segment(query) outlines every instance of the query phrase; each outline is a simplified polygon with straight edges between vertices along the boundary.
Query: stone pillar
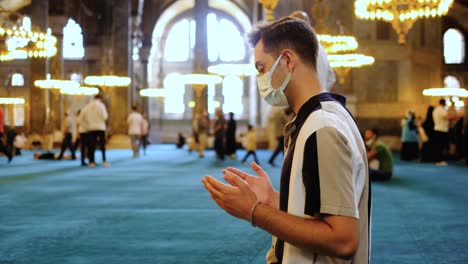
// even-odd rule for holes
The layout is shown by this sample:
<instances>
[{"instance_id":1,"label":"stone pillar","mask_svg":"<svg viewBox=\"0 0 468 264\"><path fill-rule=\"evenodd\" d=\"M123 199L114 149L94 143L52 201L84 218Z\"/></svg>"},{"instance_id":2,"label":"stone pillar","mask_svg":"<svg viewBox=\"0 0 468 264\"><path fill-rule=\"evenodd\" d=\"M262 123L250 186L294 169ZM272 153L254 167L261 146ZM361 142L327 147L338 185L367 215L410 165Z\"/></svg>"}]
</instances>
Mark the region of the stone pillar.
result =
<instances>
[{"instance_id":1,"label":"stone pillar","mask_svg":"<svg viewBox=\"0 0 468 264\"><path fill-rule=\"evenodd\" d=\"M141 74L143 87L139 87L142 88L147 88L149 87L148 76L148 61L151 50L151 46L143 46L140 50L140 61L142 73ZM149 115L149 108L148 97L143 97L141 100L142 104L141 105L141 111L147 115L148 117Z\"/></svg>"},{"instance_id":2,"label":"stone pillar","mask_svg":"<svg viewBox=\"0 0 468 264\"><path fill-rule=\"evenodd\" d=\"M194 14L196 25L196 42L194 50L194 72L201 74L206 74L208 65L207 48L207 24L208 4L208 0L201 0L195 1ZM193 99L195 103L194 113L203 111L207 109L207 87L203 88L200 93L196 93L194 88L194 95Z\"/></svg>"},{"instance_id":3,"label":"stone pillar","mask_svg":"<svg viewBox=\"0 0 468 264\"><path fill-rule=\"evenodd\" d=\"M123 0L112 0L112 27L111 31L112 65L113 74L120 76L131 76L131 29L130 25L131 1ZM110 88L112 93L112 99L109 106L109 124L112 130L112 133L126 133L126 119L131 106L130 90L132 85L128 87L116 87ZM104 49L108 49L110 47L103 47Z\"/></svg>"},{"instance_id":4,"label":"stone pillar","mask_svg":"<svg viewBox=\"0 0 468 264\"><path fill-rule=\"evenodd\" d=\"M48 115L48 101L46 97L47 92L34 86L34 80L43 79L46 77L46 59L31 59L30 66L31 78L27 78L30 89L30 121L31 119L30 128L32 133L42 133L45 122ZM48 1L33 0L28 8L33 25L37 26L39 30L45 32L47 28L48 20L47 22L48 14Z\"/></svg>"},{"instance_id":5,"label":"stone pillar","mask_svg":"<svg viewBox=\"0 0 468 264\"><path fill-rule=\"evenodd\" d=\"M49 26L52 30L52 34L57 38L57 54L53 57L49 59L49 72L51 75L51 79L57 79L64 80L63 41L63 30L68 20L65 16L49 16ZM55 89L49 93L50 107L51 112L54 117L55 115L54 124L57 128L60 128L61 122L63 115L64 111L67 111L70 104L67 100L67 96L62 95L59 90Z\"/></svg>"}]
</instances>

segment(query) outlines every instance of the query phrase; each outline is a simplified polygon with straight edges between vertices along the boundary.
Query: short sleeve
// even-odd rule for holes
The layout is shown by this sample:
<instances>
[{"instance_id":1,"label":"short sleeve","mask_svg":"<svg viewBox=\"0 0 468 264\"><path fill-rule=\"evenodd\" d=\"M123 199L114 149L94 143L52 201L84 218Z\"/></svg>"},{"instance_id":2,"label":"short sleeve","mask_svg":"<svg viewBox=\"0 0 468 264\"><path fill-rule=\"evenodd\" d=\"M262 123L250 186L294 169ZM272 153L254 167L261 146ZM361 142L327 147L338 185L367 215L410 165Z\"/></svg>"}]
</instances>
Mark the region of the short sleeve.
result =
<instances>
[{"instance_id":1,"label":"short sleeve","mask_svg":"<svg viewBox=\"0 0 468 264\"><path fill-rule=\"evenodd\" d=\"M347 138L334 127L326 126L313 133L308 139L306 143L304 154L303 175L304 185L306 192L305 213L309 215L313 215L317 213L323 214L340 215L358 218L359 214L355 196L355 186L353 174L353 170L352 153L349 147Z\"/></svg>"}]
</instances>

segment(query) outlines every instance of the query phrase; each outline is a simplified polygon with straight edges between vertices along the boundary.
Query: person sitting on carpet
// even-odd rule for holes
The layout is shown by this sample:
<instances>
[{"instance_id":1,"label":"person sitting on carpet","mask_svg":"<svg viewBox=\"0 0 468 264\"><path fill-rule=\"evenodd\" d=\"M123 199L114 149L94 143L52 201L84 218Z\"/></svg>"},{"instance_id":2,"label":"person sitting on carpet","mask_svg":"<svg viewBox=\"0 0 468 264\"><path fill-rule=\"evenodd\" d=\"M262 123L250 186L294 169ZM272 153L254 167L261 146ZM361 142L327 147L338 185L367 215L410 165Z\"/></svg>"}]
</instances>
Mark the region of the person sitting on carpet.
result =
<instances>
[{"instance_id":1,"label":"person sitting on carpet","mask_svg":"<svg viewBox=\"0 0 468 264\"><path fill-rule=\"evenodd\" d=\"M368 129L365 133L364 137L367 148L368 149L367 154L369 165L369 175L371 180L376 181L385 181L390 180L393 174L393 161L392 154L388 146L378 139L378 133L377 129Z\"/></svg>"},{"instance_id":2,"label":"person sitting on carpet","mask_svg":"<svg viewBox=\"0 0 468 264\"><path fill-rule=\"evenodd\" d=\"M43 153L34 153L33 158L37 160L37 159L42 160L63 160L61 159L68 160L74 160L71 155L67 155L61 156L63 157L59 159L59 154L52 152L45 152Z\"/></svg>"}]
</instances>

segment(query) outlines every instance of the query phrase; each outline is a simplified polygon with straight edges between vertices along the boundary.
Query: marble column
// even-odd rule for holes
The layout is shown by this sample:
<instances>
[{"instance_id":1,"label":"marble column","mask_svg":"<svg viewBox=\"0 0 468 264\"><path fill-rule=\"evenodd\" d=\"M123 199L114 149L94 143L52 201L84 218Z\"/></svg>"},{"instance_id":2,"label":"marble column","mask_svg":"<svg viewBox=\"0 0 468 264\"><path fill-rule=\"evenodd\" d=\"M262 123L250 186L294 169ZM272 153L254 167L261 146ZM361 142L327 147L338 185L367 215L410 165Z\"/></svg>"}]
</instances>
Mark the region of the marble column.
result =
<instances>
[{"instance_id":1,"label":"marble column","mask_svg":"<svg viewBox=\"0 0 468 264\"><path fill-rule=\"evenodd\" d=\"M201 0L195 1L194 14L196 25L196 41L194 51L194 73L205 74L207 73L208 62L207 51L207 16L209 7L208 6L208 0ZM193 99L195 103L195 107L193 109L194 113L198 112L202 112L208 109L207 103L207 88L205 87L200 93L196 93L194 89L194 94Z\"/></svg>"},{"instance_id":2,"label":"marble column","mask_svg":"<svg viewBox=\"0 0 468 264\"><path fill-rule=\"evenodd\" d=\"M151 46L143 46L140 50L140 58L141 70L142 86L144 86L139 88L147 88L149 87L148 76L148 61L151 50ZM149 108L148 97L143 97L141 100L141 111L147 115L148 116L149 112Z\"/></svg>"},{"instance_id":3,"label":"marble column","mask_svg":"<svg viewBox=\"0 0 468 264\"><path fill-rule=\"evenodd\" d=\"M51 79L58 79L63 80L64 78L63 37L63 30L68 20L65 16L49 16L49 26L52 30L52 34L57 38L57 54L53 57L48 60L49 66L49 72L51 75ZM62 95L59 90L54 90L49 93L50 108L52 115L56 117L54 120L54 125L58 128L60 128L63 115L64 111L68 111L68 106L70 104L67 100L67 96Z\"/></svg>"},{"instance_id":4,"label":"marble column","mask_svg":"<svg viewBox=\"0 0 468 264\"><path fill-rule=\"evenodd\" d=\"M105 49L112 48L112 66L113 74L120 76L132 76L131 71L131 29L130 25L131 19L131 1L123 0L112 0L112 30L110 35L111 39L111 47L104 47ZM126 119L130 109L131 105L130 97L132 84L128 87L112 87L112 99L109 108L109 124L114 134L119 133L126 133Z\"/></svg>"},{"instance_id":5,"label":"marble column","mask_svg":"<svg viewBox=\"0 0 468 264\"><path fill-rule=\"evenodd\" d=\"M31 59L30 66L31 78L27 78L28 82L27 84L30 89L30 131L32 133L41 133L46 122L46 118L49 115L48 98L46 98L48 91L34 87L34 80L43 79L46 77L46 59ZM48 1L33 0L28 8L28 12L33 24L39 29L44 32L46 31L48 22L47 20L48 16Z\"/></svg>"}]
</instances>

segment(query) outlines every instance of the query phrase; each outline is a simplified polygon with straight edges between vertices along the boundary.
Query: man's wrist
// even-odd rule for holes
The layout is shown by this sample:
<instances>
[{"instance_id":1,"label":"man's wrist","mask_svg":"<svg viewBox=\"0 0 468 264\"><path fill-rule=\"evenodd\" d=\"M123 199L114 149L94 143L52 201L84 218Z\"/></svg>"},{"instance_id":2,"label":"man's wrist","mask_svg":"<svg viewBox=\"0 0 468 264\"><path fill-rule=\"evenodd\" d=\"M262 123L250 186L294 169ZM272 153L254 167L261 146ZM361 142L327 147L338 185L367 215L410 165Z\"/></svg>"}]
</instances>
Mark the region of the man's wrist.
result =
<instances>
[{"instance_id":1,"label":"man's wrist","mask_svg":"<svg viewBox=\"0 0 468 264\"><path fill-rule=\"evenodd\" d=\"M253 227L256 227L255 223L254 214L255 210L259 204L262 204L260 203L262 202L258 201L256 202L255 202L250 211L250 222Z\"/></svg>"},{"instance_id":2,"label":"man's wrist","mask_svg":"<svg viewBox=\"0 0 468 264\"><path fill-rule=\"evenodd\" d=\"M271 193L268 196L268 200L264 203L268 206L275 208L279 207L278 206L279 193L273 189L269 192Z\"/></svg>"}]
</instances>

